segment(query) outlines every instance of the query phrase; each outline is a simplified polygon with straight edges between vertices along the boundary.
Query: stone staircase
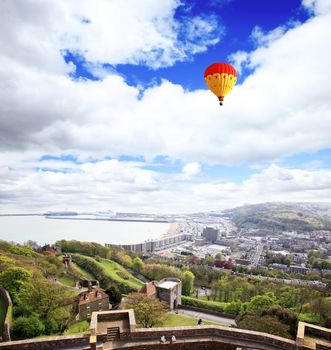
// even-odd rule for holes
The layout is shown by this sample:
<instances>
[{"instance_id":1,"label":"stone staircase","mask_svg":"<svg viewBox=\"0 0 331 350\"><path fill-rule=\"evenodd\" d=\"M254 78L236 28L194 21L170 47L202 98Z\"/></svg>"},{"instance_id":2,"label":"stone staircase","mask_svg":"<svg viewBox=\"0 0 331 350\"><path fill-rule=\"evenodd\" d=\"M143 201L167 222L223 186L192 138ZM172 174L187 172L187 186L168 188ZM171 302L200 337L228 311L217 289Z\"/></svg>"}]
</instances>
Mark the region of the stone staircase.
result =
<instances>
[{"instance_id":1,"label":"stone staircase","mask_svg":"<svg viewBox=\"0 0 331 350\"><path fill-rule=\"evenodd\" d=\"M120 328L118 327L110 327L112 328L107 328L107 342L110 342L116 339L119 339L120 332Z\"/></svg>"}]
</instances>

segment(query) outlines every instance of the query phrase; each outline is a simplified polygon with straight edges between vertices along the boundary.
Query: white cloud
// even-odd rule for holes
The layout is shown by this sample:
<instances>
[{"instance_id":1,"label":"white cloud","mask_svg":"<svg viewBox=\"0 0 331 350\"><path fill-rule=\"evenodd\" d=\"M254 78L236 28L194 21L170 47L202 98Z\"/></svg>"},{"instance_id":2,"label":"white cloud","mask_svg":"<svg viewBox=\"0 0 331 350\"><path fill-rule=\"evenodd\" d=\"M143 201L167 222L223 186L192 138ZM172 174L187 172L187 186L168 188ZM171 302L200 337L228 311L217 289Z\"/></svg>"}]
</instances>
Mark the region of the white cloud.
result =
<instances>
[{"instance_id":1,"label":"white cloud","mask_svg":"<svg viewBox=\"0 0 331 350\"><path fill-rule=\"evenodd\" d=\"M183 179L188 179L196 177L201 175L201 166L199 163L195 162L192 162L185 164L182 169L182 174L181 174Z\"/></svg>"},{"instance_id":2,"label":"white cloud","mask_svg":"<svg viewBox=\"0 0 331 350\"><path fill-rule=\"evenodd\" d=\"M141 155L149 159L161 154L184 162L217 163L258 162L305 151L312 152L331 145L328 131L331 127L329 115L331 104L330 70L331 52L330 42L324 41L331 29L330 13L316 16L307 22L291 29L252 52L240 53L255 70L242 84L237 86L227 97L224 106L220 109L214 96L208 90L186 91L179 85L164 81L145 90L141 99L139 87L128 86L123 78L113 73L100 81L71 81L66 74L73 68L65 64L54 47L47 47L47 35L40 39L41 21L46 28L52 28L50 43L56 35L59 26L48 11L52 11L59 17L72 21L72 12L62 2L51 2L47 8L38 3L45 14L36 17L33 11L27 11L26 19L19 15L25 8L9 11L16 27L11 26L11 20L7 20L6 24L16 47L17 55L10 51L8 42L0 57L0 149L39 149L41 153L60 152L95 155L111 155L126 154ZM37 61L26 58L24 54L29 46ZM151 5L150 13L153 18L158 8ZM84 11L88 3L84 3L79 11ZM102 46L105 40L101 38L97 42ZM45 50L40 49L44 41L46 46ZM34 46L43 51L39 55ZM1 4L18 4L14 1ZM263 43L269 38L266 32ZM44 60L51 66L43 65ZM15 36L14 32L23 34Z\"/></svg>"},{"instance_id":3,"label":"white cloud","mask_svg":"<svg viewBox=\"0 0 331 350\"><path fill-rule=\"evenodd\" d=\"M305 201L328 202L331 194L331 171L323 169L317 170L287 169L274 164L252 175L240 185L233 182L211 183L207 177L200 176L198 182L192 182L190 176L182 177L184 172L168 175L145 169L145 162L121 162L117 160L106 160L96 163L88 162L80 164L67 161L47 160L40 162L33 159L34 154L26 154L9 160L4 157L0 157L0 175L2 180L0 186L0 213L30 211L43 212L49 210L62 210L66 209L82 211L105 210L111 208L118 211L163 212L173 213L223 209L246 203L256 203L268 201ZM196 164L190 163L182 169L191 175L196 175L200 167Z\"/></svg>"},{"instance_id":4,"label":"white cloud","mask_svg":"<svg viewBox=\"0 0 331 350\"><path fill-rule=\"evenodd\" d=\"M108 201L114 200L119 208L132 207L188 210L195 207L208 209L208 205L219 206L244 200L267 200L268 191L275 200L288 197L298 200L323 198L328 195L329 171L303 172L272 167L252 177L242 186L232 183L206 184L199 177L200 185L183 180L183 174L188 178L199 174L201 164L240 163L257 163L263 160L272 160L299 152L311 152L331 146L330 131L331 90L330 79L331 45L327 38L331 30L330 3L324 0L303 2L315 15L309 21L286 30L276 29L269 33L259 32L260 45L255 51L234 53L233 58L240 65L245 62L252 71L251 75L228 95L222 108L218 106L217 99L207 90L186 91L183 87L164 80L160 85L149 86L140 97L140 87L130 86L114 72L106 75L99 62L120 63L141 63L154 67L168 65L189 58L189 51L198 52L206 49L202 41L196 44L195 33L200 33L207 38L208 45L212 45L220 38L214 29L217 22L198 17L179 23L174 19L174 12L179 5L179 1L155 2L133 2L129 9L124 1L100 1L97 8L93 1L16 1L0 2L1 19L0 24L0 162L1 172L0 197L5 210L21 203L41 208L54 200L54 206L66 207L64 203L109 208ZM185 165L180 173L172 177L145 170L140 164L123 164L112 161L86 164L87 159L122 154L144 156L148 161L159 155L164 155ZM64 62L60 49L79 50L103 79L99 81L71 80L67 75L76 68ZM36 171L38 167L67 169L68 162L46 161L41 165L36 159L46 154L74 154L84 161L85 165L70 164L71 169L69 173ZM313 180L325 189L315 189ZM81 198L86 198L86 203L81 204ZM265 188L262 194L261 182Z\"/></svg>"},{"instance_id":5,"label":"white cloud","mask_svg":"<svg viewBox=\"0 0 331 350\"><path fill-rule=\"evenodd\" d=\"M50 72L68 72L71 68L66 65L62 58L61 50L67 50L79 54L89 62L94 64L107 63L113 65L129 63L134 64L142 64L155 68L173 65L176 61L184 61L191 58L194 53L207 51L208 46L216 44L219 40L221 29L216 18L212 16L196 17L179 21L174 17L176 9L181 5L180 0L172 0L157 2L153 0L140 1L136 0L125 1L119 0L108 1L78 0L67 1L61 0L36 1L28 0L15 0L11 1L2 1L0 5L1 20L0 27L0 41L3 55L24 64L28 64L30 69L43 70Z\"/></svg>"},{"instance_id":6,"label":"white cloud","mask_svg":"<svg viewBox=\"0 0 331 350\"><path fill-rule=\"evenodd\" d=\"M278 201L329 202L331 193L331 171L322 169L318 170L288 169L272 164L272 165L251 176L240 185L231 182L216 184L200 184L195 187L195 196L197 200L204 202L206 207L208 206L216 209L242 205L246 203L256 203Z\"/></svg>"}]
</instances>

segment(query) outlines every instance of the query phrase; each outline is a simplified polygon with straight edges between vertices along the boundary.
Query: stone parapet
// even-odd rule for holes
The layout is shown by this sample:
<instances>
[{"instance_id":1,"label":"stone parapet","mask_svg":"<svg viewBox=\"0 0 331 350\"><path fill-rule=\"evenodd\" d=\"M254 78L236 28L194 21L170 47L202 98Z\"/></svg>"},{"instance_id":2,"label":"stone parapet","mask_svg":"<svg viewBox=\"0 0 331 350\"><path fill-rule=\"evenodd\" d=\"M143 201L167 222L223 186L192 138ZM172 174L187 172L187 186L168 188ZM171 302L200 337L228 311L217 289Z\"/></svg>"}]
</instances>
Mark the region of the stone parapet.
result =
<instances>
[{"instance_id":1,"label":"stone parapet","mask_svg":"<svg viewBox=\"0 0 331 350\"><path fill-rule=\"evenodd\" d=\"M75 335L73 336L63 336L43 338L31 339L15 341L0 343L0 350L37 350L56 349L73 349L76 347L89 347L89 335Z\"/></svg>"}]
</instances>

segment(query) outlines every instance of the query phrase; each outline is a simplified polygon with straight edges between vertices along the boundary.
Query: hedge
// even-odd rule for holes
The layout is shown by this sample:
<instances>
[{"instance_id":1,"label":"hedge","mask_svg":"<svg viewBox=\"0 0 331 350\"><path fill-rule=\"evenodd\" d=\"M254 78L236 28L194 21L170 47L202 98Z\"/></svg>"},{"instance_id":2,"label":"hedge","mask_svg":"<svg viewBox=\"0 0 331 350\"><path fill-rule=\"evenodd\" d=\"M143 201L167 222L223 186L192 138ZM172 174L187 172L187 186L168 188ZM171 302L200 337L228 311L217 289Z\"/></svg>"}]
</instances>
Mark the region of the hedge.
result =
<instances>
[{"instance_id":1,"label":"hedge","mask_svg":"<svg viewBox=\"0 0 331 350\"><path fill-rule=\"evenodd\" d=\"M218 302L212 301L202 300L186 296L182 296L181 299L183 305L191 306L206 309L223 313L227 303Z\"/></svg>"}]
</instances>

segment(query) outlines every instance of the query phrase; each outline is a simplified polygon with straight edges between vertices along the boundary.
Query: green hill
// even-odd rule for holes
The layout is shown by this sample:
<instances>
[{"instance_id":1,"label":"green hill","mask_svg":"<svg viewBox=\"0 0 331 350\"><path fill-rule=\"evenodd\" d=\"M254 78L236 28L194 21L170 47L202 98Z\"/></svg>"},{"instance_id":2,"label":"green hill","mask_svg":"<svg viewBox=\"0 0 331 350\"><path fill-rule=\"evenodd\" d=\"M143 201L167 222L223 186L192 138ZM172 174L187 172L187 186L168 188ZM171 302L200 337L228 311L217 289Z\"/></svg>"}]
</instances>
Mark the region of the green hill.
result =
<instances>
[{"instance_id":1,"label":"green hill","mask_svg":"<svg viewBox=\"0 0 331 350\"><path fill-rule=\"evenodd\" d=\"M224 211L224 214L231 218L239 228L267 229L274 231L293 231L331 230L331 204L305 203L262 203L264 204L248 205Z\"/></svg>"}]
</instances>

